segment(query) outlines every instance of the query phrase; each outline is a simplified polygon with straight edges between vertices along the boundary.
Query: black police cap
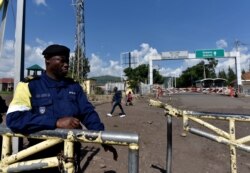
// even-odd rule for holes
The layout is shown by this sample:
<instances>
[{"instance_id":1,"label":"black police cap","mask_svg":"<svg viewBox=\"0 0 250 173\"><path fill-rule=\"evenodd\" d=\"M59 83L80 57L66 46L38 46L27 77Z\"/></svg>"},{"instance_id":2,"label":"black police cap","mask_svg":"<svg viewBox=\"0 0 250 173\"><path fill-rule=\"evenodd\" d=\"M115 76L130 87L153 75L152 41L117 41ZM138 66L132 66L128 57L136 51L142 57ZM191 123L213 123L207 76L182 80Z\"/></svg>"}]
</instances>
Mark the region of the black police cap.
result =
<instances>
[{"instance_id":1,"label":"black police cap","mask_svg":"<svg viewBox=\"0 0 250 173\"><path fill-rule=\"evenodd\" d=\"M70 49L67 47L62 45L54 44L49 46L41 53L46 57L50 57L53 56L60 55L64 56L69 57Z\"/></svg>"}]
</instances>

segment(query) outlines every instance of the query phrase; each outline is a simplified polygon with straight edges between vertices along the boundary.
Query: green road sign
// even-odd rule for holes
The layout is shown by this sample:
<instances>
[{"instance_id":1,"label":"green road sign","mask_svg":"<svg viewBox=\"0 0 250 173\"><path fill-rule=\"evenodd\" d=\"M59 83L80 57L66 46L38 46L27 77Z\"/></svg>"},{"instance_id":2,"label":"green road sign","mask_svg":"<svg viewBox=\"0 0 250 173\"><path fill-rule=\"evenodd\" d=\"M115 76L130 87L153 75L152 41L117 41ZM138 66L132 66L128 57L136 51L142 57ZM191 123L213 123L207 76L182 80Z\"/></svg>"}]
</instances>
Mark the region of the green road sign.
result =
<instances>
[{"instance_id":1,"label":"green road sign","mask_svg":"<svg viewBox=\"0 0 250 173\"><path fill-rule=\"evenodd\" d=\"M213 50L197 50L195 51L196 57L197 58L215 58L224 57L224 50L222 49L215 49Z\"/></svg>"}]
</instances>

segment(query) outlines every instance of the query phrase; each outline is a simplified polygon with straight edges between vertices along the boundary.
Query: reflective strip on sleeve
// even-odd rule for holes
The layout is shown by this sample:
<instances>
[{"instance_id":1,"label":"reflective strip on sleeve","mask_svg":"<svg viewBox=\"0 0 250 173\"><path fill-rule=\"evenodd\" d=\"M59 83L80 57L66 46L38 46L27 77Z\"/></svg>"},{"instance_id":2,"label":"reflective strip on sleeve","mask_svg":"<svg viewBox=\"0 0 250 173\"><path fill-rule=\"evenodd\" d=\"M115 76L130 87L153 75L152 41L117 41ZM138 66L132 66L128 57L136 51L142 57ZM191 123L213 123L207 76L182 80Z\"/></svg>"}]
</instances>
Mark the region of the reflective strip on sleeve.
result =
<instances>
[{"instance_id":1,"label":"reflective strip on sleeve","mask_svg":"<svg viewBox=\"0 0 250 173\"><path fill-rule=\"evenodd\" d=\"M13 99L10 104L8 109L7 114L12 112L19 111L24 111L29 110L31 109L31 105L30 101L31 95L29 91L28 84L29 83L19 82L16 88Z\"/></svg>"}]
</instances>

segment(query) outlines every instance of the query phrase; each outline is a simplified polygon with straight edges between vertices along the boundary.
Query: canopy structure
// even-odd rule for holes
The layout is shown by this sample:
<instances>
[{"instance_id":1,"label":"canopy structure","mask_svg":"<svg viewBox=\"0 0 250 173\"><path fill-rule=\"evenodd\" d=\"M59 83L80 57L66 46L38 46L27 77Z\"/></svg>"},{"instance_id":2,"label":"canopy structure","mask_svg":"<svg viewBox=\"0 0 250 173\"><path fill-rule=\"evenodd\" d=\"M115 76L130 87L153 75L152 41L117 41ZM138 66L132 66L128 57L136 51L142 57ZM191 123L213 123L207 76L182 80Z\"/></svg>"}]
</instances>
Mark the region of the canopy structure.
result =
<instances>
[{"instance_id":1,"label":"canopy structure","mask_svg":"<svg viewBox=\"0 0 250 173\"><path fill-rule=\"evenodd\" d=\"M35 64L36 65L33 65L25 69L29 72L27 72L27 76L31 75L35 75L34 76L38 75L38 71L39 72L43 73L45 70L41 67L39 65ZM30 73L33 71L33 74Z\"/></svg>"},{"instance_id":2,"label":"canopy structure","mask_svg":"<svg viewBox=\"0 0 250 173\"><path fill-rule=\"evenodd\" d=\"M198 87L208 88L213 87L225 87L226 85L227 80L222 78L205 78L207 79L202 79L195 82L195 86Z\"/></svg>"}]
</instances>

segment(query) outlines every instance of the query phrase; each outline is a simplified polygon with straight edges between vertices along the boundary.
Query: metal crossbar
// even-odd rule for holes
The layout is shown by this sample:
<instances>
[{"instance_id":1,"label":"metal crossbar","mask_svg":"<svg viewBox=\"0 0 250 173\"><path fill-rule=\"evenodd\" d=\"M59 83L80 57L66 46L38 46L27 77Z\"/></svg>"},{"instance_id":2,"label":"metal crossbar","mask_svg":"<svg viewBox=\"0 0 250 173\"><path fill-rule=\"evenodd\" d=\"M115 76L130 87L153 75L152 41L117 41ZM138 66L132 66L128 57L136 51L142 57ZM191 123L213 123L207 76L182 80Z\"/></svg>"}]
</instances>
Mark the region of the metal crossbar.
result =
<instances>
[{"instance_id":1,"label":"metal crossbar","mask_svg":"<svg viewBox=\"0 0 250 173\"><path fill-rule=\"evenodd\" d=\"M204 112L200 112L190 111L178 109L170 105L159 102L161 101L150 100L150 105L165 109L165 111L167 118L167 159L166 172L171 173L172 153L172 117L179 117L183 118L183 128L184 130L199 136L204 137L219 143L225 144L229 146L231 169L231 173L237 173L237 165L236 148L250 153L250 146L245 143L250 142L250 135L237 139L236 138L236 130L235 125L236 121L241 122L250 122L250 115L240 114L235 114L227 113L229 114L222 113ZM207 119L221 120L228 121L229 125L229 133L205 121L204 119L209 120ZM199 124L213 132L213 133L202 130L191 126L189 121L191 121Z\"/></svg>"},{"instance_id":2,"label":"metal crossbar","mask_svg":"<svg viewBox=\"0 0 250 173\"><path fill-rule=\"evenodd\" d=\"M0 133L3 137L2 150L0 165L0 172L16 172L29 171L39 169L43 169L61 166L58 164L62 164L63 168L63 172L68 173L73 173L75 170L74 161L73 163L74 153L74 142L91 143L109 144L116 145L128 146L129 150L128 165L128 173L138 173L139 167L138 168L139 158L139 139L138 134L134 133L101 131L74 130L62 129L50 130L46 130L30 134L31 135L25 135L14 133L9 129L6 126L0 125ZM57 156L46 158L42 158L35 160L23 161L19 161L25 158L45 149L53 146L64 141L64 157L69 159L62 160L58 160ZM23 150L22 150L15 154L12 154L11 142L12 137L44 139L44 141Z\"/></svg>"}]
</instances>

